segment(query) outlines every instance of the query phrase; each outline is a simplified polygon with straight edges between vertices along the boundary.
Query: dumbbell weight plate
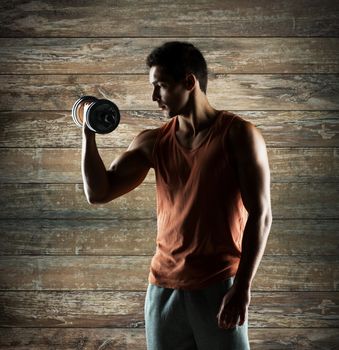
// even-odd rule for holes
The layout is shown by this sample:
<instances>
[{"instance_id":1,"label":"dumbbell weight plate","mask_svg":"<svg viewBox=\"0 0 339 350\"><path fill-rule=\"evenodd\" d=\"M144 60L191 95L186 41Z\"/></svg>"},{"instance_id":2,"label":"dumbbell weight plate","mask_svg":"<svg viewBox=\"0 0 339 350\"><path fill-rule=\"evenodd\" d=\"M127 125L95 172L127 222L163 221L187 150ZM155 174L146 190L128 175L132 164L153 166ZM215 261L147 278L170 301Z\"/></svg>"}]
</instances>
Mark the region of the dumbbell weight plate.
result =
<instances>
[{"instance_id":1,"label":"dumbbell weight plate","mask_svg":"<svg viewBox=\"0 0 339 350\"><path fill-rule=\"evenodd\" d=\"M87 110L86 115L86 123L89 128L93 131L100 134L105 134L110 132L114 130L118 125L120 121L120 113L118 107L112 102L108 100L104 99L98 99L95 103L91 104Z\"/></svg>"},{"instance_id":2,"label":"dumbbell weight plate","mask_svg":"<svg viewBox=\"0 0 339 350\"><path fill-rule=\"evenodd\" d=\"M87 102L89 103L94 102L98 100L96 97L92 96L84 96L80 98L73 104L72 111L72 118L74 122L77 126L82 127L83 123L83 108L85 103Z\"/></svg>"}]
</instances>

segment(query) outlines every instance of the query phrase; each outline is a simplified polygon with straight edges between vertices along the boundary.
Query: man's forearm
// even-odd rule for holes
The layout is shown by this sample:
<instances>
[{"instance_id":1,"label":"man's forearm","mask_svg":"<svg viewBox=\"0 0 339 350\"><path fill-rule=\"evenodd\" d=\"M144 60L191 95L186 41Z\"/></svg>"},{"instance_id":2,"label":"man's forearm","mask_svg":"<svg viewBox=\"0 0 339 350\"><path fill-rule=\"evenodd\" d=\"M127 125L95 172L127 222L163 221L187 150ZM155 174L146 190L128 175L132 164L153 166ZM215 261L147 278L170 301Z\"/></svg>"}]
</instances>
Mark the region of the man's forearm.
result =
<instances>
[{"instance_id":1,"label":"man's forearm","mask_svg":"<svg viewBox=\"0 0 339 350\"><path fill-rule=\"evenodd\" d=\"M236 275L234 280L234 284L239 285L245 288L251 288L252 282L264 253L269 233L271 227L272 217L270 211L265 215L260 215L250 214L245 227L242 243L242 252L240 261Z\"/></svg>"},{"instance_id":2,"label":"man's forearm","mask_svg":"<svg viewBox=\"0 0 339 350\"><path fill-rule=\"evenodd\" d=\"M89 203L94 203L102 198L107 194L108 188L108 182L106 170L105 166L98 152L95 139L95 134L91 135L83 135L82 144L81 167L83 181L85 194L87 199Z\"/></svg>"}]
</instances>

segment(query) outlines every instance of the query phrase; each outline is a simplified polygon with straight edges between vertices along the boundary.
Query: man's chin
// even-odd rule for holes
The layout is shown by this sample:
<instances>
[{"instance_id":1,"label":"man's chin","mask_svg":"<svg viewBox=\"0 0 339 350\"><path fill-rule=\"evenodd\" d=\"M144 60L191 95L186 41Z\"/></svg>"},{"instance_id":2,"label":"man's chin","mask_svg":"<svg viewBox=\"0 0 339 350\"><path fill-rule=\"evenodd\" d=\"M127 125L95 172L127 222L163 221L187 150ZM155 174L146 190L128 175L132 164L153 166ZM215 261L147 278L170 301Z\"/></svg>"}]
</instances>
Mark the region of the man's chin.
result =
<instances>
[{"instance_id":1,"label":"man's chin","mask_svg":"<svg viewBox=\"0 0 339 350\"><path fill-rule=\"evenodd\" d=\"M170 113L167 109L163 109L162 112L163 116L167 118L171 118L172 117Z\"/></svg>"},{"instance_id":2,"label":"man's chin","mask_svg":"<svg viewBox=\"0 0 339 350\"><path fill-rule=\"evenodd\" d=\"M163 107L162 109L162 113L165 118L170 119L174 117L175 116L177 115L174 113L166 106L167 107Z\"/></svg>"}]
</instances>

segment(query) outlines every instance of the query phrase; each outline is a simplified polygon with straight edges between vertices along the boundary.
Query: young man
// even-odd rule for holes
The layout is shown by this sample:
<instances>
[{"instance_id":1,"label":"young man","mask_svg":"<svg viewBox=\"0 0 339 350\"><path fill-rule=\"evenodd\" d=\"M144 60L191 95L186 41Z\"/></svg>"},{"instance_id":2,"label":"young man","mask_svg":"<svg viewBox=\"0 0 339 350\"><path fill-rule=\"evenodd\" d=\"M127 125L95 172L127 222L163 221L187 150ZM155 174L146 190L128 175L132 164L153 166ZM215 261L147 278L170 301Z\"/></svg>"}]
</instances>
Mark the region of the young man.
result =
<instances>
[{"instance_id":1,"label":"young man","mask_svg":"<svg viewBox=\"0 0 339 350\"><path fill-rule=\"evenodd\" d=\"M151 262L148 286L145 301L145 325L147 346L148 350L215 350L219 349L240 350L249 349L248 330L248 307L250 303L250 289L265 248L272 221L270 198L270 174L265 143L261 134L251 123L232 113L214 109L207 100L207 64L201 52L190 43L173 41L152 50L146 61L149 68L149 78L153 88L152 98L158 105L168 119L161 127L142 131L133 140L126 151L115 159L107 171L98 153L95 141L95 134L83 125L82 170L85 193L89 203L105 203L125 194L141 184L151 167L155 169L157 192L157 248Z\"/></svg>"}]
</instances>

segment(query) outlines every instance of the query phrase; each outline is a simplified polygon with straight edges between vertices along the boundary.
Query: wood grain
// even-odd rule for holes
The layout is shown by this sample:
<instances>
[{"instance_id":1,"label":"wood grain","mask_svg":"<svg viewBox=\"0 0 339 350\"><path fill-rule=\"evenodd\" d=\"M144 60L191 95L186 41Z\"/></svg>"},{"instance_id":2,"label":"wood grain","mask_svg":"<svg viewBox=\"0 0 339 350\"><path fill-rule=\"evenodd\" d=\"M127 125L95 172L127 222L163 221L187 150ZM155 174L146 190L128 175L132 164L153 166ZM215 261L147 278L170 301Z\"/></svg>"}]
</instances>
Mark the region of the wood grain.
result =
<instances>
[{"instance_id":1,"label":"wood grain","mask_svg":"<svg viewBox=\"0 0 339 350\"><path fill-rule=\"evenodd\" d=\"M156 214L155 201L155 184L143 184L128 193L105 205L90 205L86 200L82 185L78 184L72 185L65 184L61 185L51 184L14 184L2 185L0 187L1 195L0 204L4 209L0 218L61 218L86 219L95 218L118 219L144 219L155 218Z\"/></svg>"},{"instance_id":2,"label":"wood grain","mask_svg":"<svg viewBox=\"0 0 339 350\"><path fill-rule=\"evenodd\" d=\"M23 256L4 256L0 257L1 266L0 289L5 290L129 290L138 290L146 288L150 264L152 256L125 255L127 256ZM250 290L257 291L339 291L339 258L335 256L264 256ZM155 239L152 252L155 253Z\"/></svg>"},{"instance_id":3,"label":"wood grain","mask_svg":"<svg viewBox=\"0 0 339 350\"><path fill-rule=\"evenodd\" d=\"M157 228L156 219L120 220L109 219L101 220L51 220L45 219L21 220L18 226L18 220L4 220L0 220L0 255L57 255L81 256L126 255L152 255L154 251ZM265 250L265 255L276 255L337 256L339 248L339 220L288 220L274 219Z\"/></svg>"},{"instance_id":4,"label":"wood grain","mask_svg":"<svg viewBox=\"0 0 339 350\"><path fill-rule=\"evenodd\" d=\"M42 350L51 350L51 348L67 350L85 349L126 350L146 350L146 345L145 332L144 328L120 328L116 329L112 328L17 328L0 328L0 348L6 349L27 350L28 343L32 348ZM253 327L249 326L248 331L251 350L269 350L314 349L321 350L336 349L338 328L274 328L270 327L270 329Z\"/></svg>"},{"instance_id":5,"label":"wood grain","mask_svg":"<svg viewBox=\"0 0 339 350\"><path fill-rule=\"evenodd\" d=\"M149 255L154 253L154 249L157 226L156 219L120 220L111 219L107 220L39 220L23 220L19 226L17 220L0 220L0 255L91 255L95 256L106 255ZM336 234L329 229L328 235L333 236ZM327 228L331 225L322 225L324 226Z\"/></svg>"},{"instance_id":6,"label":"wood grain","mask_svg":"<svg viewBox=\"0 0 339 350\"><path fill-rule=\"evenodd\" d=\"M115 75L0 75L0 96L1 110L23 110L27 111L71 109L74 102L82 95L91 95L112 100L123 110L128 109L132 110L141 109L150 110L155 109L159 106L151 98L152 90L148 75L130 75L119 74ZM226 108L237 110L251 109L256 110L339 110L339 74L216 74L210 77L207 92L210 103L218 109Z\"/></svg>"},{"instance_id":7,"label":"wood grain","mask_svg":"<svg viewBox=\"0 0 339 350\"><path fill-rule=\"evenodd\" d=\"M255 124L264 136L267 146L272 147L339 147L339 111L236 111L228 110ZM0 112L0 147L36 147L54 147L59 148L72 147L81 148L81 129L76 126L71 118L71 110L63 112L42 111L30 112L14 111ZM135 136L143 130L159 127L169 120L163 117L159 111L121 111L121 121L117 129L111 134L96 136L98 146L107 148L118 147L127 147Z\"/></svg>"},{"instance_id":8,"label":"wood grain","mask_svg":"<svg viewBox=\"0 0 339 350\"><path fill-rule=\"evenodd\" d=\"M0 198L0 219L8 219L12 218L23 219L35 218L58 219L66 218L73 219L156 219L156 184L143 183L128 193L106 204L91 205L86 201L82 184L0 184L0 190L2 194ZM272 183L271 190L273 218L314 219L338 219L339 208L338 197L339 188L331 183L310 183Z\"/></svg>"},{"instance_id":9,"label":"wood grain","mask_svg":"<svg viewBox=\"0 0 339 350\"><path fill-rule=\"evenodd\" d=\"M82 183L82 179L80 166L81 164L81 150L64 148L0 148L0 182L5 183ZM326 148L317 148L313 149L303 148L269 148L268 152L271 174L271 178L273 182L339 182L339 148L332 149ZM116 148L112 149L98 149L101 156L107 169L109 168L112 161L126 150L125 148ZM151 168L144 181L147 183L155 183L155 175L154 168Z\"/></svg>"},{"instance_id":10,"label":"wood grain","mask_svg":"<svg viewBox=\"0 0 339 350\"><path fill-rule=\"evenodd\" d=\"M77 327L144 328L144 310L145 290L129 292L123 291L44 291L0 292L0 303L3 307L3 311L0 315L0 326L5 327L49 327L62 328ZM338 327L338 317L339 293L319 292L252 292L248 319L251 327L270 328L286 328L290 327L299 328L309 327L313 328Z\"/></svg>"},{"instance_id":11,"label":"wood grain","mask_svg":"<svg viewBox=\"0 0 339 350\"><path fill-rule=\"evenodd\" d=\"M158 38L51 38L0 38L0 71L15 74L125 74L148 74L149 70L145 63L146 58L153 48L160 45L167 40ZM208 71L215 74L220 73L339 73L339 38L268 38L257 38L186 38L200 49L208 63Z\"/></svg>"},{"instance_id":12,"label":"wood grain","mask_svg":"<svg viewBox=\"0 0 339 350\"><path fill-rule=\"evenodd\" d=\"M255 5L249 0L239 2L235 0L227 1L214 0L210 1L186 1L156 2L156 7L154 1L141 1L135 2L128 0L75 1L66 3L61 6L51 0L39 2L16 0L2 3L0 22L0 32L2 36L11 37L26 37L28 32L30 37L150 37L158 36L163 37L173 36L178 37L210 37L279 36L338 36L338 8L332 0L295 1L289 0L285 1L283 6L278 2L272 2L268 0L261 1Z\"/></svg>"}]
</instances>

